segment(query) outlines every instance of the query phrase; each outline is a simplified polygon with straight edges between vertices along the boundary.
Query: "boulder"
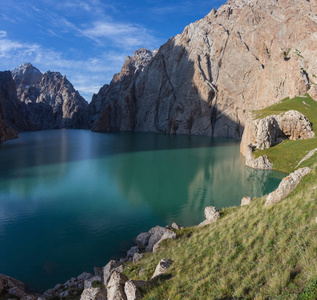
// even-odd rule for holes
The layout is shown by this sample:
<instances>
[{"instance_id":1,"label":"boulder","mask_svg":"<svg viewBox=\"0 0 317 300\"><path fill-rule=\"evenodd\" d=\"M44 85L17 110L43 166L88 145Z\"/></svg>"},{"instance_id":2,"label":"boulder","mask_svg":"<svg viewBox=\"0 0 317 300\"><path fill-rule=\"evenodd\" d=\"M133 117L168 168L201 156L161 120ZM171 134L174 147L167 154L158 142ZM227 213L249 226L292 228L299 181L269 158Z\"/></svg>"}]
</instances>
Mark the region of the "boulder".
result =
<instances>
[{"instance_id":1,"label":"boulder","mask_svg":"<svg viewBox=\"0 0 317 300\"><path fill-rule=\"evenodd\" d=\"M166 231L168 229L164 229L166 228L159 226L158 226L151 228L149 231L150 236L146 250L147 252L151 252L152 251L154 246L161 238Z\"/></svg>"},{"instance_id":2,"label":"boulder","mask_svg":"<svg viewBox=\"0 0 317 300\"><path fill-rule=\"evenodd\" d=\"M128 278L123 274L117 271L113 271L109 280L107 287L107 292L108 300L127 300L127 297L124 291L124 287L126 282L128 281Z\"/></svg>"},{"instance_id":3,"label":"boulder","mask_svg":"<svg viewBox=\"0 0 317 300\"><path fill-rule=\"evenodd\" d=\"M304 167L306 168L301 168L290 174L287 177L283 178L277 189L268 195L266 198L265 206L267 206L278 202L287 196L293 191L304 176L308 174L311 170L309 167Z\"/></svg>"},{"instance_id":4,"label":"boulder","mask_svg":"<svg viewBox=\"0 0 317 300\"><path fill-rule=\"evenodd\" d=\"M153 252L155 252L159 250L161 242L164 240L169 239L175 239L177 238L177 234L175 232L168 229L167 230L163 235L159 241L155 244L153 248Z\"/></svg>"},{"instance_id":5,"label":"boulder","mask_svg":"<svg viewBox=\"0 0 317 300\"><path fill-rule=\"evenodd\" d=\"M142 298L142 295L140 289L141 288L145 287L147 283L144 281L140 281L130 280L125 283L124 290L127 297L127 300L138 300Z\"/></svg>"},{"instance_id":6,"label":"boulder","mask_svg":"<svg viewBox=\"0 0 317 300\"><path fill-rule=\"evenodd\" d=\"M92 278L94 275L92 273L84 272L77 277L78 281L83 282L88 279Z\"/></svg>"},{"instance_id":7,"label":"boulder","mask_svg":"<svg viewBox=\"0 0 317 300\"><path fill-rule=\"evenodd\" d=\"M95 276L89 279L85 280L84 285L85 290L87 288L93 287L93 282L97 282L100 283L101 286L102 278L99 276Z\"/></svg>"},{"instance_id":8,"label":"boulder","mask_svg":"<svg viewBox=\"0 0 317 300\"><path fill-rule=\"evenodd\" d=\"M151 276L151 280L156 278L166 273L173 263L173 261L169 259L165 258L163 258L158 264L152 277Z\"/></svg>"},{"instance_id":9,"label":"boulder","mask_svg":"<svg viewBox=\"0 0 317 300\"><path fill-rule=\"evenodd\" d=\"M170 225L168 225L164 228L169 229L173 229L178 230L182 228L175 222L174 222Z\"/></svg>"},{"instance_id":10,"label":"boulder","mask_svg":"<svg viewBox=\"0 0 317 300\"><path fill-rule=\"evenodd\" d=\"M0 299L1 297L1 293L3 290L7 290L10 294L18 298L22 298L28 296L25 290L25 284L20 281L11 277L1 274L0 275Z\"/></svg>"},{"instance_id":11,"label":"boulder","mask_svg":"<svg viewBox=\"0 0 317 300\"><path fill-rule=\"evenodd\" d=\"M143 249L145 249L148 244L151 234L148 232L144 232L140 233L136 238L136 241L139 247Z\"/></svg>"},{"instance_id":12,"label":"boulder","mask_svg":"<svg viewBox=\"0 0 317 300\"><path fill-rule=\"evenodd\" d=\"M213 206L207 206L209 207L205 207L204 214L205 212L205 217L206 219L197 226L204 226L212 223L218 221L216 220L220 218L220 214L217 209Z\"/></svg>"},{"instance_id":13,"label":"boulder","mask_svg":"<svg viewBox=\"0 0 317 300\"><path fill-rule=\"evenodd\" d=\"M133 262L136 263L141 260L144 256L144 254L142 253L135 253L133 256Z\"/></svg>"},{"instance_id":14,"label":"boulder","mask_svg":"<svg viewBox=\"0 0 317 300\"><path fill-rule=\"evenodd\" d=\"M249 205L251 203L252 199L251 197L246 196L242 198L241 202L241 206Z\"/></svg>"},{"instance_id":15,"label":"boulder","mask_svg":"<svg viewBox=\"0 0 317 300\"><path fill-rule=\"evenodd\" d=\"M102 276L103 275L103 271L102 268L98 267L94 267L94 272L95 276Z\"/></svg>"},{"instance_id":16,"label":"boulder","mask_svg":"<svg viewBox=\"0 0 317 300\"><path fill-rule=\"evenodd\" d=\"M107 286L108 282L113 271L120 267L123 267L121 262L115 260L111 260L107 265L103 267L103 275L104 285Z\"/></svg>"},{"instance_id":17,"label":"boulder","mask_svg":"<svg viewBox=\"0 0 317 300\"><path fill-rule=\"evenodd\" d=\"M107 293L105 289L106 288L99 288L101 287L95 288L89 287L91 288L85 288L82 294L81 295L80 299L83 300L107 300Z\"/></svg>"}]
</instances>

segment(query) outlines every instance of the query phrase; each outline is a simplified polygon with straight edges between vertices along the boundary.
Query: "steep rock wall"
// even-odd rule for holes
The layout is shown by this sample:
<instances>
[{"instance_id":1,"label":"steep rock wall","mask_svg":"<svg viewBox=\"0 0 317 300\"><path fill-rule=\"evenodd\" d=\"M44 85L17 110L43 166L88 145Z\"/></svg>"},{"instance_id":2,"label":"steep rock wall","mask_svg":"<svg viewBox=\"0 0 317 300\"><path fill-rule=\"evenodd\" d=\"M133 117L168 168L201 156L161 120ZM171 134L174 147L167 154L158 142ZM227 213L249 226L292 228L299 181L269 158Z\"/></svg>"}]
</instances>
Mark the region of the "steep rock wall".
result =
<instances>
[{"instance_id":1,"label":"steep rock wall","mask_svg":"<svg viewBox=\"0 0 317 300\"><path fill-rule=\"evenodd\" d=\"M315 59L317 52L317 0L306 1L276 0L231 0L217 11L213 10L203 19L187 26L182 34L172 38L158 50L156 54L138 74L122 70L119 76L125 84L116 84L115 77L110 89L106 88L95 97L103 98L101 107L102 111L93 129L97 131L138 131L161 132L172 134L187 134L241 137L249 111L266 107L285 97L299 95L308 91L317 71L317 63Z\"/></svg>"}]
</instances>

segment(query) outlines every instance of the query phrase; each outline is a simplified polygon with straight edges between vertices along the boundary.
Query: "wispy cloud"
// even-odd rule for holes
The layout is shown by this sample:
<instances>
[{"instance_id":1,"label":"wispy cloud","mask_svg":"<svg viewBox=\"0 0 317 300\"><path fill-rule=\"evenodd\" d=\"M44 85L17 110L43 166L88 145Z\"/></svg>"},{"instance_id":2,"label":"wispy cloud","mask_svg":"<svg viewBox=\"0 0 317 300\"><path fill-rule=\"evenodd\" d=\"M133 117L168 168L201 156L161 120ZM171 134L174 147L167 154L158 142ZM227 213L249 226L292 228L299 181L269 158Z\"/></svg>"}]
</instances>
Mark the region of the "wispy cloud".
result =
<instances>
[{"instance_id":1,"label":"wispy cloud","mask_svg":"<svg viewBox=\"0 0 317 300\"><path fill-rule=\"evenodd\" d=\"M0 30L0 38L3 38L7 36L7 32L2 30Z\"/></svg>"}]
</instances>

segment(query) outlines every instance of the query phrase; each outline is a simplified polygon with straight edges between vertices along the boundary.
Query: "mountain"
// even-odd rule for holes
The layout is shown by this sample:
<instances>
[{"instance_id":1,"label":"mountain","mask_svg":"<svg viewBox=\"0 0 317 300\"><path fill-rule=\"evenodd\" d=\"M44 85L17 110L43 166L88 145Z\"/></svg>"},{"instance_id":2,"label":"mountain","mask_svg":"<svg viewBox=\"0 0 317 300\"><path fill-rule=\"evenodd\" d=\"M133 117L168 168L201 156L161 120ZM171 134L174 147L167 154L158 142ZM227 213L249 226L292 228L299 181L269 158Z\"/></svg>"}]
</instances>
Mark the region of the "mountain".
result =
<instances>
[{"instance_id":1,"label":"mountain","mask_svg":"<svg viewBox=\"0 0 317 300\"><path fill-rule=\"evenodd\" d=\"M317 53L317 0L304 1L292 0L230 0L217 11L213 9L206 17L186 27L182 34L173 37L153 55L143 62L142 68L135 72L127 67L131 58L128 58L120 73L116 75L109 86L104 86L94 98L95 108L99 107L102 111L95 113L90 122L94 123L93 131L130 131L163 132L169 134L186 134L235 137L240 139L250 111L263 108L289 96L303 95L307 92L316 93L317 63L315 58Z\"/></svg>"},{"instance_id":2,"label":"mountain","mask_svg":"<svg viewBox=\"0 0 317 300\"><path fill-rule=\"evenodd\" d=\"M135 89L134 84L139 74L154 56L156 52L142 48L137 50L132 57L128 56L122 68L120 73L114 75L113 79L109 85L107 84L103 86L97 94L93 96L92 100L87 109L87 113L89 117L89 127L97 131L128 130L132 125L134 121L134 109L135 103L134 91ZM108 119L111 118L111 124L108 124ZM108 113L112 116L107 117ZM103 114L100 116L101 111Z\"/></svg>"},{"instance_id":3,"label":"mountain","mask_svg":"<svg viewBox=\"0 0 317 300\"><path fill-rule=\"evenodd\" d=\"M22 130L41 129L70 128L87 128L86 122L85 111L88 105L86 101L74 88L67 78L58 72L54 72L48 71L43 74L30 63L25 63L15 68L11 73L16 85L17 95L20 101L24 103L27 111L23 113L29 125L25 128L18 128Z\"/></svg>"},{"instance_id":4,"label":"mountain","mask_svg":"<svg viewBox=\"0 0 317 300\"><path fill-rule=\"evenodd\" d=\"M5 72L0 72L0 143L10 139L17 138L17 131L13 129L7 121L6 118L5 105L7 101L13 105L17 103L17 98L15 86L14 82L11 75L10 70ZM13 116L10 116L10 120L15 121Z\"/></svg>"}]
</instances>

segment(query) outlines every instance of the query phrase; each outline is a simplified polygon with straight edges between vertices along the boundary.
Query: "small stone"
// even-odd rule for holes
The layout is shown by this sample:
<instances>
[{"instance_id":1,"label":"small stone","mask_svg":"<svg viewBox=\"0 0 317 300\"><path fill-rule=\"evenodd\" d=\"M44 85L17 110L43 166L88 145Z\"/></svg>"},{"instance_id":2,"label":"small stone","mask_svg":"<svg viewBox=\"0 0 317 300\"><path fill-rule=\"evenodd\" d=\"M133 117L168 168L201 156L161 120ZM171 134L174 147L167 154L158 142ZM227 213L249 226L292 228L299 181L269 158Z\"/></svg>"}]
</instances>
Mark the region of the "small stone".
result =
<instances>
[{"instance_id":1,"label":"small stone","mask_svg":"<svg viewBox=\"0 0 317 300\"><path fill-rule=\"evenodd\" d=\"M214 206L208 206L207 208L206 206L204 211L206 220L200 223L198 226L204 226L212 223L218 221L216 220L220 218L220 214Z\"/></svg>"},{"instance_id":2,"label":"small stone","mask_svg":"<svg viewBox=\"0 0 317 300\"><path fill-rule=\"evenodd\" d=\"M166 273L173 263L173 261L169 259L165 258L163 258L158 264L152 277L151 276L151 280L160 276Z\"/></svg>"},{"instance_id":3,"label":"small stone","mask_svg":"<svg viewBox=\"0 0 317 300\"><path fill-rule=\"evenodd\" d=\"M140 289L141 288L145 287L147 283L144 281L140 281L130 280L125 283L124 290L127 297L127 300L138 300L142 298L142 295Z\"/></svg>"},{"instance_id":4,"label":"small stone","mask_svg":"<svg viewBox=\"0 0 317 300\"><path fill-rule=\"evenodd\" d=\"M241 202L241 206L249 205L251 203L252 199L251 197L246 196L242 198Z\"/></svg>"},{"instance_id":5,"label":"small stone","mask_svg":"<svg viewBox=\"0 0 317 300\"><path fill-rule=\"evenodd\" d=\"M178 230L182 228L175 222L174 222L170 225L168 225L164 228L169 229L173 229Z\"/></svg>"},{"instance_id":6,"label":"small stone","mask_svg":"<svg viewBox=\"0 0 317 300\"><path fill-rule=\"evenodd\" d=\"M135 253L133 256L133 262L136 263L141 260L144 256L144 254L142 253Z\"/></svg>"}]
</instances>

